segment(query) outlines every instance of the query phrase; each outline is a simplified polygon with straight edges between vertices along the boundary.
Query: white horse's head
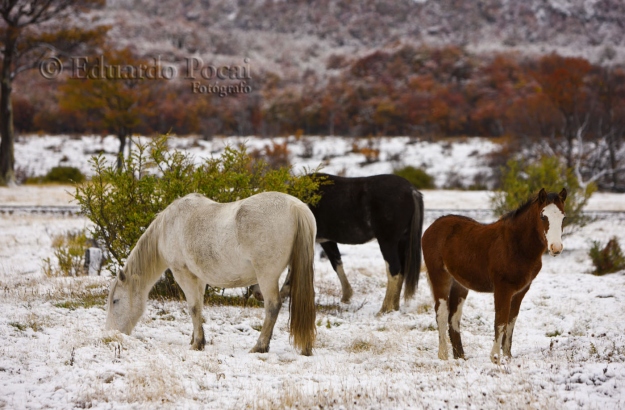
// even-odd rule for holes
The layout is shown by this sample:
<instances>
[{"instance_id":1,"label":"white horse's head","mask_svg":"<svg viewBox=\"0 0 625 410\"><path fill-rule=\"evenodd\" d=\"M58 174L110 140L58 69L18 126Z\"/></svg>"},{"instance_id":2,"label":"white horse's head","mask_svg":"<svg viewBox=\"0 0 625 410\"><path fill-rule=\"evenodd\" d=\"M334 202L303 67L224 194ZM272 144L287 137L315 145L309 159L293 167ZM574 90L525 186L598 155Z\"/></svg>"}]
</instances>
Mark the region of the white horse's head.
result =
<instances>
[{"instance_id":1,"label":"white horse's head","mask_svg":"<svg viewBox=\"0 0 625 410\"><path fill-rule=\"evenodd\" d=\"M112 282L109 293L106 326L106 330L117 330L126 334L130 334L141 317L145 309L145 299L137 287L132 278L128 278L128 275L124 271L124 269L120 269L117 274L117 278Z\"/></svg>"},{"instance_id":2,"label":"white horse's head","mask_svg":"<svg viewBox=\"0 0 625 410\"><path fill-rule=\"evenodd\" d=\"M539 199L543 207L540 214L547 244L548 253L552 256L557 256L562 252L563 248L562 235L563 221L565 217L564 209L564 205L567 195L566 189L563 189L559 194L551 193L547 194L543 188L539 193Z\"/></svg>"}]
</instances>

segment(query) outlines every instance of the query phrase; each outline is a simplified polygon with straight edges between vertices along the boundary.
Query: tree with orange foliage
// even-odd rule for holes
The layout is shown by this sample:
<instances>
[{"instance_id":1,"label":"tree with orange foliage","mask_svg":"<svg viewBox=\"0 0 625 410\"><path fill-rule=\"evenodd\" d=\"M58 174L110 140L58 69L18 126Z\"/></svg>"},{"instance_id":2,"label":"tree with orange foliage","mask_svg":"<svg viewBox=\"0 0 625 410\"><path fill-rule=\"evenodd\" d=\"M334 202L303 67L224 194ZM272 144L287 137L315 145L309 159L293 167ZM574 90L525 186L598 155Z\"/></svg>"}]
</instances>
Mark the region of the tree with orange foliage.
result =
<instances>
[{"instance_id":1,"label":"tree with orange foliage","mask_svg":"<svg viewBox=\"0 0 625 410\"><path fill-rule=\"evenodd\" d=\"M64 53L72 52L82 46L94 43L101 39L107 28L81 29L75 22L80 15L105 4L105 0L3 0L0 4L0 36L3 47L0 51L1 66L0 73L0 185L13 184L15 180L14 169L14 123L11 97L13 80L19 73L39 66L44 59Z\"/></svg>"},{"instance_id":2,"label":"tree with orange foliage","mask_svg":"<svg viewBox=\"0 0 625 410\"><path fill-rule=\"evenodd\" d=\"M559 113L562 121L557 133L566 140L566 158L568 168L572 167L574 162L573 153L573 146L578 132L588 120L589 109L587 105L589 101L589 92L585 86L585 81L592 68L591 64L583 58L562 57L556 54L551 54L540 59L537 67L533 72L533 76L540 85L540 92L544 94Z\"/></svg>"},{"instance_id":3,"label":"tree with orange foliage","mask_svg":"<svg viewBox=\"0 0 625 410\"><path fill-rule=\"evenodd\" d=\"M128 48L121 50L106 49L100 57L85 61L85 73L100 72L100 67L105 66L103 71L106 75L102 78L98 75L93 78L70 78L61 88L62 97L60 104L62 109L69 110L86 110L92 127L102 129L110 130L115 133L120 142L117 164L119 170L123 165L124 151L128 137L132 135L133 129L139 124L141 117L150 107L148 84L149 80L135 75L130 71L142 66L148 66L147 62L137 59Z\"/></svg>"}]
</instances>

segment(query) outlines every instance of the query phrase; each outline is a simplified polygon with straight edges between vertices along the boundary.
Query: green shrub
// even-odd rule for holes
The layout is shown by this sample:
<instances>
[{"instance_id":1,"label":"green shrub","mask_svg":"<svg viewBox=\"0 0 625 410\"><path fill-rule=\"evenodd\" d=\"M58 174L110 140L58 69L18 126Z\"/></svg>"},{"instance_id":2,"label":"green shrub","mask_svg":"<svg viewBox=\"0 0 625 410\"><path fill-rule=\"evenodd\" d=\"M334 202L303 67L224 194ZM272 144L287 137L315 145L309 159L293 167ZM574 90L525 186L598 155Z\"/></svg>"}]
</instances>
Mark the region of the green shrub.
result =
<instances>
[{"instance_id":1,"label":"green shrub","mask_svg":"<svg viewBox=\"0 0 625 410\"><path fill-rule=\"evenodd\" d=\"M82 183L86 179L84 174L76 167L59 166L53 168L48 172L44 178L44 182L72 183Z\"/></svg>"},{"instance_id":2,"label":"green shrub","mask_svg":"<svg viewBox=\"0 0 625 410\"><path fill-rule=\"evenodd\" d=\"M52 246L54 249L54 256L57 262L56 264L49 258L43 259L44 267L43 265L44 273L48 276L75 276L83 274L84 266L84 257L87 247L87 238L85 230L77 232L69 232L65 234L54 236Z\"/></svg>"},{"instance_id":3,"label":"green shrub","mask_svg":"<svg viewBox=\"0 0 625 410\"><path fill-rule=\"evenodd\" d=\"M122 265L141 235L157 214L176 199L193 192L200 193L218 202L231 202L265 191L276 191L288 193L308 203L315 203L319 200L317 179L307 175L297 176L293 175L290 167L271 169L263 159L252 159L243 145L237 148L227 147L219 158L211 158L197 165L189 154L168 148L167 137L163 136L146 144L138 143L121 170L117 170L115 164L108 164L102 155L93 157L91 161L94 174L91 180L77 187L74 196L84 213L94 224L92 235L105 246L111 257L106 266L113 274L117 267ZM169 295L177 299L176 291L167 291L167 284L165 289L156 289L160 296Z\"/></svg>"},{"instance_id":4,"label":"green shrub","mask_svg":"<svg viewBox=\"0 0 625 410\"><path fill-rule=\"evenodd\" d=\"M595 268L593 274L598 275L602 275L619 271L625 269L625 256L624 256L618 240L616 237L612 237L605 246L598 241L593 241L589 254Z\"/></svg>"},{"instance_id":5,"label":"green shrub","mask_svg":"<svg viewBox=\"0 0 625 410\"><path fill-rule=\"evenodd\" d=\"M434 178L430 175L424 170L420 168L416 168L411 166L406 166L399 169L394 170L394 174L404 178L410 182L415 188L420 189L431 189L435 188Z\"/></svg>"},{"instance_id":6,"label":"green shrub","mask_svg":"<svg viewBox=\"0 0 625 410\"><path fill-rule=\"evenodd\" d=\"M565 202L565 212L567 217L564 221L564 225L582 225L586 222L583 213L583 208L596 189L595 184L589 184L586 188L582 187L571 169L567 169L557 157L543 157L536 162L527 164L521 161L512 159L507 162L507 166L502 168L502 178L500 191L496 192L491 200L495 214L500 216L517 208L544 187L548 192L560 192L563 187L567 189L567 198Z\"/></svg>"},{"instance_id":7,"label":"green shrub","mask_svg":"<svg viewBox=\"0 0 625 410\"><path fill-rule=\"evenodd\" d=\"M53 167L44 177L28 177L23 181L27 184L58 183L63 184L81 183L85 181L86 177L78 168L65 166Z\"/></svg>"}]
</instances>

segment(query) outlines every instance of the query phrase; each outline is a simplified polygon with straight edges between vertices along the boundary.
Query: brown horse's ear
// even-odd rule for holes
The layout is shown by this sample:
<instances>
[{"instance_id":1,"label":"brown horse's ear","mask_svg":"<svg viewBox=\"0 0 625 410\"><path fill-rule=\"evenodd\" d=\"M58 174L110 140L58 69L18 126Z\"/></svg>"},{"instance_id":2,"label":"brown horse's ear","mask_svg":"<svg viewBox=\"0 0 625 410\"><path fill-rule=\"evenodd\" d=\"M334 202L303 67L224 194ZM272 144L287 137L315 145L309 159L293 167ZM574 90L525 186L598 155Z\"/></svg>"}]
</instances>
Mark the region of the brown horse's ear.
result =
<instances>
[{"instance_id":1,"label":"brown horse's ear","mask_svg":"<svg viewBox=\"0 0 625 410\"><path fill-rule=\"evenodd\" d=\"M560 199L564 202L566 200L567 196L567 192L565 188L563 188L559 194Z\"/></svg>"},{"instance_id":2,"label":"brown horse's ear","mask_svg":"<svg viewBox=\"0 0 625 410\"><path fill-rule=\"evenodd\" d=\"M547 194L544 188L543 188L539 191L538 196L538 198L541 203L542 203L546 202L547 198Z\"/></svg>"}]
</instances>

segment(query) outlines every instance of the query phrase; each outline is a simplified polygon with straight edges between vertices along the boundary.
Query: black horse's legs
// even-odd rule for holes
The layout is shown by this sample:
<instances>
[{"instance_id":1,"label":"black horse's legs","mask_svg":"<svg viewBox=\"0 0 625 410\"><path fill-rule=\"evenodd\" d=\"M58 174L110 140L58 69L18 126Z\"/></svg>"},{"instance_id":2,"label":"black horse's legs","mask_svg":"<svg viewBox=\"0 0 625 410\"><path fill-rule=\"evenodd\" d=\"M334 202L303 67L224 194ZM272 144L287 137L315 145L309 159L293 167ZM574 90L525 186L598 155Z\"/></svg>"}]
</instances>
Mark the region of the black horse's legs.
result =
<instances>
[{"instance_id":1,"label":"black horse's legs","mask_svg":"<svg viewBox=\"0 0 625 410\"><path fill-rule=\"evenodd\" d=\"M202 313L206 284L200 281L201 280L187 269L181 268L179 269L171 269L173 275L176 281L180 286L184 293L189 307L189 312L192 318L193 326L193 333L191 341L192 348L196 350L203 350L206 342L203 327L203 320Z\"/></svg>"},{"instance_id":2,"label":"black horse's legs","mask_svg":"<svg viewBox=\"0 0 625 410\"><path fill-rule=\"evenodd\" d=\"M511 357L511 351L512 339L514 328L516 321L520 308L521 303L530 286L528 285L526 288L520 291L513 296L511 304L511 308L510 312L509 319L503 341L503 354L506 356Z\"/></svg>"},{"instance_id":3,"label":"black horse's legs","mask_svg":"<svg viewBox=\"0 0 625 410\"><path fill-rule=\"evenodd\" d=\"M399 304L401 291L404 277L401 271L401 265L398 250L398 246L397 242L390 242L384 241L378 238L380 248L387 267L387 277L388 281L386 293L381 310L380 310L379 314L383 314L395 310L399 310Z\"/></svg>"},{"instance_id":4,"label":"black horse's legs","mask_svg":"<svg viewBox=\"0 0 625 410\"><path fill-rule=\"evenodd\" d=\"M353 294L353 290L346 276L337 243L328 241L321 243L322 247L329 259L333 268L337 274L341 284L342 290L342 297L341 301L348 304Z\"/></svg>"},{"instance_id":5,"label":"black horse's legs","mask_svg":"<svg viewBox=\"0 0 625 410\"><path fill-rule=\"evenodd\" d=\"M283 300L288 297L290 296L290 291L291 287L290 286L291 274L291 270L289 267L286 278L280 291L280 296L281 300Z\"/></svg>"},{"instance_id":6,"label":"black horse's legs","mask_svg":"<svg viewBox=\"0 0 625 410\"><path fill-rule=\"evenodd\" d=\"M263 301L264 299L261 291L260 290L260 286L257 284L253 285L248 288L248 295L255 296L253 297L259 301Z\"/></svg>"},{"instance_id":7,"label":"black horse's legs","mask_svg":"<svg viewBox=\"0 0 625 410\"><path fill-rule=\"evenodd\" d=\"M290 296L290 292L291 286L290 288L291 271L289 267L285 280L281 289L279 293L281 301L283 301ZM254 296L257 300L262 301L264 300L264 297L260 287L257 283L248 288L248 293Z\"/></svg>"},{"instance_id":8,"label":"black horse's legs","mask_svg":"<svg viewBox=\"0 0 625 410\"><path fill-rule=\"evenodd\" d=\"M463 305L468 293L468 290L454 280L452 284L448 301L449 307L449 314L448 318L449 328L449 334L453 350L454 358L456 359L461 358L465 359L460 332L460 323Z\"/></svg>"}]
</instances>

